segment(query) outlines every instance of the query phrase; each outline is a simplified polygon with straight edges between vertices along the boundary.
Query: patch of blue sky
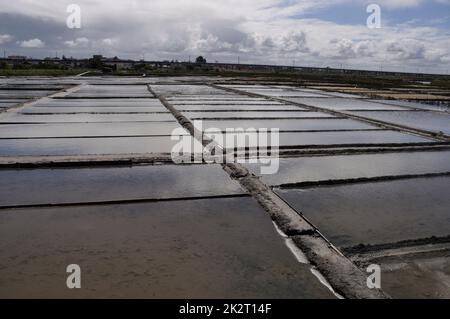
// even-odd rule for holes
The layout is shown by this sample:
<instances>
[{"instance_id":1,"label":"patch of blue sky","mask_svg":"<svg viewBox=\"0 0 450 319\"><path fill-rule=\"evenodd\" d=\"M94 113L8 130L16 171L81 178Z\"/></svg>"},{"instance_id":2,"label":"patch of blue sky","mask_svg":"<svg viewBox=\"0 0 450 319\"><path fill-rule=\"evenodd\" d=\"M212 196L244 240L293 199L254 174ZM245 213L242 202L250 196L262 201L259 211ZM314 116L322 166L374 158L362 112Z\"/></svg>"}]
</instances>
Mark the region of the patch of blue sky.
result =
<instances>
[{"instance_id":1,"label":"patch of blue sky","mask_svg":"<svg viewBox=\"0 0 450 319\"><path fill-rule=\"evenodd\" d=\"M416 26L430 26L448 30L450 27L450 5L432 1L426 1L414 7L391 8L381 5L382 22L385 25L394 26L402 24L410 24ZM341 3L318 9L315 9L290 17L296 19L314 19L332 22L341 25L365 25L368 15L371 14L366 12L367 4L359 2L357 3L354 2L350 3ZM376 4L376 1L371 2Z\"/></svg>"}]
</instances>

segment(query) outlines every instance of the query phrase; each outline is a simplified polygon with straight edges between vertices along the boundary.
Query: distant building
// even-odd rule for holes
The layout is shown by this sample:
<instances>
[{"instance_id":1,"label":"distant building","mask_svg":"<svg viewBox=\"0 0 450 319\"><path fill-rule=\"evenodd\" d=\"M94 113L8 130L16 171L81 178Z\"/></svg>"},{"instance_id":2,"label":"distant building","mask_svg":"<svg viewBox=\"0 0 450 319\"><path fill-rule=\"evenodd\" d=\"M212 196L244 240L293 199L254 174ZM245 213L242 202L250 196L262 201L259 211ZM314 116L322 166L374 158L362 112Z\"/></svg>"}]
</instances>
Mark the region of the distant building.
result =
<instances>
[{"instance_id":1,"label":"distant building","mask_svg":"<svg viewBox=\"0 0 450 319\"><path fill-rule=\"evenodd\" d=\"M105 66L111 67L115 70L127 69L131 69L136 62L135 62L131 60L123 60L119 58L116 56L117 57L109 58L102 58L102 61Z\"/></svg>"},{"instance_id":2,"label":"distant building","mask_svg":"<svg viewBox=\"0 0 450 319\"><path fill-rule=\"evenodd\" d=\"M16 55L15 55L8 56L8 59L13 60L25 60L28 58L25 56Z\"/></svg>"}]
</instances>

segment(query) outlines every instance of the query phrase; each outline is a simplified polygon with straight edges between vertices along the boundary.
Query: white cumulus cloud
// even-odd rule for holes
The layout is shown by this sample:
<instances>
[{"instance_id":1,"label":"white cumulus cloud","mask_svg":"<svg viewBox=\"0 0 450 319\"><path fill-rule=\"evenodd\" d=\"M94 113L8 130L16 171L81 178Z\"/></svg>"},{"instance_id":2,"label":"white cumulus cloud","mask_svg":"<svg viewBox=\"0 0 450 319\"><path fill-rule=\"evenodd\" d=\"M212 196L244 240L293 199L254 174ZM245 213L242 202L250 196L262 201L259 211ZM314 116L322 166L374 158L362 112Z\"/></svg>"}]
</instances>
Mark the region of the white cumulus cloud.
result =
<instances>
[{"instance_id":1,"label":"white cumulus cloud","mask_svg":"<svg viewBox=\"0 0 450 319\"><path fill-rule=\"evenodd\" d=\"M85 37L79 37L81 38L77 38L74 40L69 40L64 42L65 45L70 48L83 47L87 47L89 43L89 39Z\"/></svg>"},{"instance_id":2,"label":"white cumulus cloud","mask_svg":"<svg viewBox=\"0 0 450 319\"><path fill-rule=\"evenodd\" d=\"M5 42L10 42L12 40L12 36L8 34L0 34L0 44L7 43Z\"/></svg>"},{"instance_id":3,"label":"white cumulus cloud","mask_svg":"<svg viewBox=\"0 0 450 319\"><path fill-rule=\"evenodd\" d=\"M45 45L45 43L41 40L37 38L33 38L35 39L26 40L21 42L20 45L21 47L26 48L43 48Z\"/></svg>"}]
</instances>

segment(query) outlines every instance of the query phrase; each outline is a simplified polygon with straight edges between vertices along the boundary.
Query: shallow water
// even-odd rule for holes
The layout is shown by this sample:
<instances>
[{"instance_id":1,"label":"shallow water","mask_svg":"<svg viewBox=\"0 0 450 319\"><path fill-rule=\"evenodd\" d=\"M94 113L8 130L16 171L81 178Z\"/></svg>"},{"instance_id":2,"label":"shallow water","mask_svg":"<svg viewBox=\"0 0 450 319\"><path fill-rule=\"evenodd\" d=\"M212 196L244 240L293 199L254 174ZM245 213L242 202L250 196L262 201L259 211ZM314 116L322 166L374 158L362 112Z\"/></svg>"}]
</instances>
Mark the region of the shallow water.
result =
<instances>
[{"instance_id":1,"label":"shallow water","mask_svg":"<svg viewBox=\"0 0 450 319\"><path fill-rule=\"evenodd\" d=\"M221 94L205 94L201 95L197 94L181 95L173 95L165 97L169 101L213 101L259 101L264 102L268 100L261 98L251 98L247 96L243 95L231 94L225 91L219 93Z\"/></svg>"},{"instance_id":2,"label":"shallow water","mask_svg":"<svg viewBox=\"0 0 450 319\"><path fill-rule=\"evenodd\" d=\"M33 155L39 156L50 155L82 155L105 154L120 154L165 153L171 153L172 149L178 141L172 141L169 136L154 136L152 137L142 137L86 138L67 138L55 139L25 140L16 139L8 140L0 140L0 156L10 156ZM191 137L184 137L192 140Z\"/></svg>"},{"instance_id":3,"label":"shallow water","mask_svg":"<svg viewBox=\"0 0 450 319\"><path fill-rule=\"evenodd\" d=\"M333 298L332 294L312 275L310 265L299 264L283 243L283 239L277 234L266 212L251 198L230 198L224 199L149 203L144 204L9 211L0 213L0 258L3 262L0 271L1 278L0 297L69 298L293 298ZM82 289L68 290L65 283L67 276L65 269L69 263L78 263L82 271Z\"/></svg>"},{"instance_id":4,"label":"shallow water","mask_svg":"<svg viewBox=\"0 0 450 319\"><path fill-rule=\"evenodd\" d=\"M175 121L175 118L170 113L166 114L72 114L38 115L30 115L10 113L4 116L0 116L0 123L48 123L63 122L82 123L93 122L91 123L100 122L141 122L146 121L150 122L155 121Z\"/></svg>"},{"instance_id":5,"label":"shallow water","mask_svg":"<svg viewBox=\"0 0 450 319\"><path fill-rule=\"evenodd\" d=\"M157 106L162 107L161 103L158 99L152 98L143 98L139 99L127 98L121 99L43 99L33 103L33 106L38 107L54 107L58 108L67 107L130 107L153 107Z\"/></svg>"},{"instance_id":6,"label":"shallow water","mask_svg":"<svg viewBox=\"0 0 450 319\"><path fill-rule=\"evenodd\" d=\"M240 89L265 89L272 90L273 88L273 86L261 85L256 84L252 85L252 84L247 85L243 84L222 84L219 86L224 87Z\"/></svg>"},{"instance_id":7,"label":"shallow water","mask_svg":"<svg viewBox=\"0 0 450 319\"><path fill-rule=\"evenodd\" d=\"M28 98L44 96L49 95L57 91L52 90L48 91L42 90L35 90L37 91L29 90L0 90L0 99L5 97Z\"/></svg>"},{"instance_id":8,"label":"shallow water","mask_svg":"<svg viewBox=\"0 0 450 319\"><path fill-rule=\"evenodd\" d=\"M431 142L433 141L411 135L399 133L394 131L364 131L344 132L319 132L279 133L279 142L281 147L289 147L300 146L298 147L315 146L345 145L362 144L366 145L375 144L383 144L387 143L392 144L415 143ZM222 140L217 142L222 145ZM235 140L237 134L233 134Z\"/></svg>"},{"instance_id":9,"label":"shallow water","mask_svg":"<svg viewBox=\"0 0 450 319\"><path fill-rule=\"evenodd\" d=\"M125 107L162 106L161 102L155 98L122 98L120 99L42 99L33 103L33 106L40 107Z\"/></svg>"},{"instance_id":10,"label":"shallow water","mask_svg":"<svg viewBox=\"0 0 450 319\"><path fill-rule=\"evenodd\" d=\"M375 102L383 103L393 105L403 106L420 109L427 110L431 110L445 112L450 112L450 108L449 106L441 105L436 105L417 102L406 101L398 100L372 100Z\"/></svg>"},{"instance_id":11,"label":"shallow water","mask_svg":"<svg viewBox=\"0 0 450 319\"><path fill-rule=\"evenodd\" d=\"M386 105L379 103L370 102L363 100L359 100L339 98L291 98L286 100L294 102L317 107L324 108L332 110L392 110L408 110L404 108L399 106Z\"/></svg>"},{"instance_id":12,"label":"shallow water","mask_svg":"<svg viewBox=\"0 0 450 319\"><path fill-rule=\"evenodd\" d=\"M258 112L254 112L250 111L246 112L197 112L194 111L190 112L183 112L183 115L191 119L196 118L202 118L206 119L211 118L237 118L244 119L267 118L329 118L333 118L334 116L325 113L317 112L280 111Z\"/></svg>"},{"instance_id":13,"label":"shallow water","mask_svg":"<svg viewBox=\"0 0 450 319\"><path fill-rule=\"evenodd\" d=\"M69 94L68 97L100 97L104 96L113 97L125 97L129 96L136 97L148 97L153 96L148 90L147 85L85 85L78 89L74 92Z\"/></svg>"},{"instance_id":14,"label":"shallow water","mask_svg":"<svg viewBox=\"0 0 450 319\"><path fill-rule=\"evenodd\" d=\"M304 214L331 242L339 247L354 246L360 244L374 244L391 243L434 236L446 236L450 234L450 218L448 212L448 208L450 204L450 177L445 177L430 178L359 184L291 190L277 190L276 192L296 209Z\"/></svg>"},{"instance_id":15,"label":"shallow water","mask_svg":"<svg viewBox=\"0 0 450 319\"><path fill-rule=\"evenodd\" d=\"M223 130L230 128L241 128L245 129L250 128L265 128L269 129L273 128L277 128L281 131L286 130L286 131L307 130L331 130L354 129L374 129L375 127L369 125L361 122L344 119L288 119L266 120L259 119L255 120L203 120L203 128L217 128Z\"/></svg>"},{"instance_id":16,"label":"shallow water","mask_svg":"<svg viewBox=\"0 0 450 319\"><path fill-rule=\"evenodd\" d=\"M0 102L0 108L8 108L15 105L19 103L22 103L20 102L10 102L12 103L4 102Z\"/></svg>"},{"instance_id":17,"label":"shallow water","mask_svg":"<svg viewBox=\"0 0 450 319\"><path fill-rule=\"evenodd\" d=\"M161 106L142 106L136 107L132 106L126 107L58 107L38 107L34 106L32 107L28 107L21 110L20 109L20 113L29 114L43 113L56 114L84 113L148 113L170 113L165 107Z\"/></svg>"},{"instance_id":18,"label":"shallow water","mask_svg":"<svg viewBox=\"0 0 450 319\"><path fill-rule=\"evenodd\" d=\"M137 93L135 92L143 93L147 93L148 89L146 85L96 85L88 84L90 85L85 85L81 87L76 90L76 93L97 93L101 94L105 92L114 92L125 93L130 92Z\"/></svg>"},{"instance_id":19,"label":"shallow water","mask_svg":"<svg viewBox=\"0 0 450 319\"><path fill-rule=\"evenodd\" d=\"M212 95L217 94L224 95L231 94L224 90L217 89L204 85L151 85L151 87L155 92L159 94L170 95L176 94L197 95Z\"/></svg>"},{"instance_id":20,"label":"shallow water","mask_svg":"<svg viewBox=\"0 0 450 319\"><path fill-rule=\"evenodd\" d=\"M252 89L248 89L244 91L246 92L260 94L273 97L326 97L325 95L317 93L305 92L299 91L281 90L268 90L262 89L264 90Z\"/></svg>"},{"instance_id":21,"label":"shallow water","mask_svg":"<svg viewBox=\"0 0 450 319\"><path fill-rule=\"evenodd\" d=\"M326 91L322 91L322 93L328 96L343 98L361 99L364 98L363 96L359 95L346 93L334 92Z\"/></svg>"},{"instance_id":22,"label":"shallow water","mask_svg":"<svg viewBox=\"0 0 450 319\"><path fill-rule=\"evenodd\" d=\"M450 115L448 114L431 112L413 111L406 112L349 112L349 113L374 119L396 124L407 126L414 128L437 132L437 133L441 131L446 134L450 134Z\"/></svg>"},{"instance_id":23,"label":"shallow water","mask_svg":"<svg viewBox=\"0 0 450 319\"><path fill-rule=\"evenodd\" d=\"M182 127L176 122L144 122L146 123L137 122L123 123L120 122L116 123L69 123L37 124L20 124L0 125L0 138L13 138L36 137L60 137L93 136L121 136L144 135L171 135L174 129Z\"/></svg>"},{"instance_id":24,"label":"shallow water","mask_svg":"<svg viewBox=\"0 0 450 319\"><path fill-rule=\"evenodd\" d=\"M9 170L0 170L0 206L11 205L30 205L54 203L54 204L67 203L141 199L149 199L210 196L243 194L244 192L236 181L229 178L219 165L149 165L145 166L125 167L105 167L46 169Z\"/></svg>"},{"instance_id":25,"label":"shallow water","mask_svg":"<svg viewBox=\"0 0 450 319\"><path fill-rule=\"evenodd\" d=\"M77 99L81 98L86 99L91 98L95 99L96 98L151 98L154 96L149 92L122 92L110 91L107 91L103 92L97 92L93 93L85 92L87 93L79 92L71 93L68 95L58 99L69 99L73 98Z\"/></svg>"},{"instance_id":26,"label":"shallow water","mask_svg":"<svg viewBox=\"0 0 450 319\"><path fill-rule=\"evenodd\" d=\"M8 103L21 103L26 101L26 99L0 99L0 104L6 103L10 104Z\"/></svg>"},{"instance_id":27,"label":"shallow water","mask_svg":"<svg viewBox=\"0 0 450 319\"><path fill-rule=\"evenodd\" d=\"M244 106L255 105L270 106L273 105L282 106L285 104L278 102L267 101L253 100L243 100L245 101L239 100L202 100L170 100L170 103L175 106L199 105L224 105L233 106L246 105Z\"/></svg>"},{"instance_id":28,"label":"shallow water","mask_svg":"<svg viewBox=\"0 0 450 319\"><path fill-rule=\"evenodd\" d=\"M279 171L273 175L262 175L262 181L270 185L278 185L292 183L315 181L323 181L341 179L348 179L365 177L388 176L395 176L409 174L422 174L450 172L450 151L431 151L427 152L395 153L368 154L337 156L325 156L290 158L280 158ZM260 175L259 164L244 164L249 170L255 174Z\"/></svg>"},{"instance_id":29,"label":"shallow water","mask_svg":"<svg viewBox=\"0 0 450 319\"><path fill-rule=\"evenodd\" d=\"M218 105L206 104L199 105L180 105L174 104L174 106L177 110L184 111L270 111L283 111L287 110L292 111L306 111L307 109L295 106L279 104L280 105L274 105L260 104L256 105L242 104L234 104Z\"/></svg>"}]
</instances>

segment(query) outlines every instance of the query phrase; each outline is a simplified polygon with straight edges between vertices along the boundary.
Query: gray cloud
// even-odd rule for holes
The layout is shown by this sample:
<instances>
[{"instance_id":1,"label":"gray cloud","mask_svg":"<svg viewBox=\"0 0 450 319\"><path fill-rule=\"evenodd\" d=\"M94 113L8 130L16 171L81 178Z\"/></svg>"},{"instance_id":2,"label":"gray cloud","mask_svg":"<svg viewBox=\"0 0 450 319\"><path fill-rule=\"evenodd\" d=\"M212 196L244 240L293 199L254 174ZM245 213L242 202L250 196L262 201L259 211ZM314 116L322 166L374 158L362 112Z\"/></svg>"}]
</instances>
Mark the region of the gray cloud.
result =
<instances>
[{"instance_id":1,"label":"gray cloud","mask_svg":"<svg viewBox=\"0 0 450 319\"><path fill-rule=\"evenodd\" d=\"M415 41L402 41L398 42L390 43L387 46L387 52L392 54L390 56L398 60L405 60L424 59L426 51L425 45L422 44Z\"/></svg>"}]
</instances>

